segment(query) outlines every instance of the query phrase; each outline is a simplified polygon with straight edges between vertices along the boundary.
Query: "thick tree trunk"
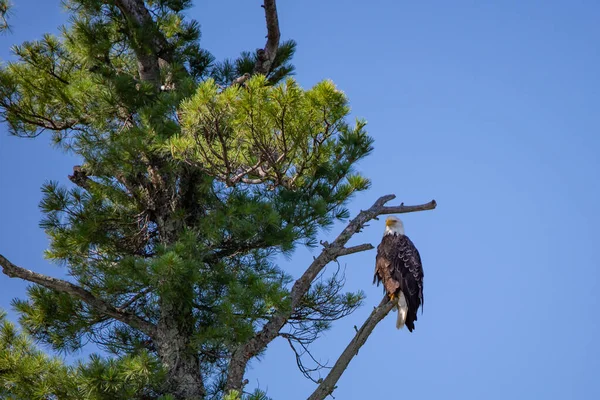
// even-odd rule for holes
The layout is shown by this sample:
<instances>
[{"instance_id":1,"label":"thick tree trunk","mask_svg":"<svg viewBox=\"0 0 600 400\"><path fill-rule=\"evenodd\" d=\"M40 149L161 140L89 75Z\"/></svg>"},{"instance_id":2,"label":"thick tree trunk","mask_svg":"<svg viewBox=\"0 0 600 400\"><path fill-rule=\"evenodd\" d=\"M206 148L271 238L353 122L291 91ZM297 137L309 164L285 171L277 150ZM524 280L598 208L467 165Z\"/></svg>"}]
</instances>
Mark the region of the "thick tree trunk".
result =
<instances>
[{"instance_id":1,"label":"thick tree trunk","mask_svg":"<svg viewBox=\"0 0 600 400\"><path fill-rule=\"evenodd\" d=\"M158 353L163 365L167 371L167 383L169 392L178 399L193 400L204 399L205 391L201 373L199 360L196 352L191 351L189 344L191 334L189 326L187 330L181 320L181 312L177 313L172 305L163 303L156 339Z\"/></svg>"}]
</instances>

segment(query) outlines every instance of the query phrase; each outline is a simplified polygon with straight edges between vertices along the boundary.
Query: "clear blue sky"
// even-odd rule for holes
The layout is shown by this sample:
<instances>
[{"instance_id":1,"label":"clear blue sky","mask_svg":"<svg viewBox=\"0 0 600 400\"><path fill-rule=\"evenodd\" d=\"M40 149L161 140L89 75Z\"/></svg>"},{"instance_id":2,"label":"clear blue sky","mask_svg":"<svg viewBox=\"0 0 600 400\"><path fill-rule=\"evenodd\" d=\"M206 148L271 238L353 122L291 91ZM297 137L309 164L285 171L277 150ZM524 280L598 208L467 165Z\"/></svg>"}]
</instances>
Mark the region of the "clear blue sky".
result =
<instances>
[{"instance_id":1,"label":"clear blue sky","mask_svg":"<svg viewBox=\"0 0 600 400\"><path fill-rule=\"evenodd\" d=\"M279 1L281 36L297 40L297 78L305 88L328 77L350 96L354 115L367 118L369 131L376 140L374 153L359 166L373 181L372 189L358 196L351 205L353 215L382 195L395 192L400 203L413 204L437 199L438 210L404 215L406 231L421 251L425 270L425 309L413 333L395 330L393 316L382 322L349 367L334 394L337 400L397 397L416 399L600 399L600 321L598 252L600 145L600 3L592 1L383 1ZM47 240L38 226L40 187L47 178L66 182L75 160L50 147L48 139L25 140L7 136L5 125L0 127L0 252L22 266L61 277L64 272L42 259ZM260 0L201 2L189 13L203 24L203 45L219 58L264 46L265 29ZM363 289L368 297L364 307L334 327L313 349L320 359L334 361L381 296L380 288L371 286L375 253L369 252L345 258L348 289ZM276 399L304 399L315 386L300 375L286 343L275 341L261 362L254 362L248 378ZM13 34L0 37L0 58L7 60L9 45L54 31L65 18L57 1L19 0L14 10ZM9 308L11 299L24 294L25 284L0 276L0 307ZM313 255L301 249L285 265L296 276L308 265ZM384 227L377 220L353 241L378 243ZM339 226L321 236L326 241L339 231Z\"/></svg>"}]
</instances>

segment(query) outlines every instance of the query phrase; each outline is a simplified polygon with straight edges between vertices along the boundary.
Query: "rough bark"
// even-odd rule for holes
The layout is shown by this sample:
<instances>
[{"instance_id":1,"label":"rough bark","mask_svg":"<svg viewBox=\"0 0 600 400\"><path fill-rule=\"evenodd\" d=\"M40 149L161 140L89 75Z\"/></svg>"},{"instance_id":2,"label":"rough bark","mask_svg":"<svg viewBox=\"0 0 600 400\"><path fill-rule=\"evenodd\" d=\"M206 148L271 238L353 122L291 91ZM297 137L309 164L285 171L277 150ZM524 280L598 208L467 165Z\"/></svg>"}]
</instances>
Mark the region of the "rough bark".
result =
<instances>
[{"instance_id":1,"label":"rough bark","mask_svg":"<svg viewBox=\"0 0 600 400\"><path fill-rule=\"evenodd\" d=\"M396 302L390 301L386 295L382 300L378 307L375 308L352 339L340 356L325 379L321 382L317 388L307 400L323 400L333 392L339 379L348 366L351 360L357 355L359 350L366 341L376 326L391 310Z\"/></svg>"},{"instance_id":2,"label":"rough bark","mask_svg":"<svg viewBox=\"0 0 600 400\"><path fill-rule=\"evenodd\" d=\"M156 88L160 87L160 60L167 62L172 62L168 43L166 39L155 24L149 11L146 7L143 0L115 0L114 2L126 19L138 29L133 29L128 32L137 60L139 77L143 81L151 82ZM140 36L139 32L145 32Z\"/></svg>"},{"instance_id":3,"label":"rough bark","mask_svg":"<svg viewBox=\"0 0 600 400\"><path fill-rule=\"evenodd\" d=\"M280 37L279 23L276 5L276 0L264 0L264 4L267 32L267 41L264 48L257 51L257 60L255 64L254 71L255 74L261 74L265 75L269 73L273 62L277 53Z\"/></svg>"},{"instance_id":4,"label":"rough bark","mask_svg":"<svg viewBox=\"0 0 600 400\"><path fill-rule=\"evenodd\" d=\"M153 339L156 335L157 330L155 325L132 313L123 309L115 307L94 295L90 292L70 282L40 274L15 265L0 254L0 264L3 269L3 273L9 277L14 278L19 278L42 286L46 288L69 294L75 298L80 299L100 313L115 319L141 331Z\"/></svg>"},{"instance_id":5,"label":"rough bark","mask_svg":"<svg viewBox=\"0 0 600 400\"><path fill-rule=\"evenodd\" d=\"M194 323L185 324L186 316L192 319L191 312L187 313L175 310L172 303L163 301L161 307L161 316L158 323L157 337L155 341L158 354L164 367L167 371L167 383L169 390L177 399L196 400L204 398L205 391L198 355L190 350L191 328Z\"/></svg>"},{"instance_id":6,"label":"rough bark","mask_svg":"<svg viewBox=\"0 0 600 400\"><path fill-rule=\"evenodd\" d=\"M276 338L283 327L308 291L313 281L328 263L340 256L370 249L363 245L352 248L345 248L344 246L354 234L358 233L366 223L380 215L407 213L434 209L437 205L435 200L425 204L413 206L385 206L386 203L394 199L396 195L388 195L380 198L367 210L361 211L346 227L331 244L323 242L323 249L299 279L295 281L291 291L291 308L286 312L279 312L272 317L255 336L235 350L229 364L226 391L235 390L241 392L244 374L249 360L257 355L266 348L269 343Z\"/></svg>"},{"instance_id":7,"label":"rough bark","mask_svg":"<svg viewBox=\"0 0 600 400\"><path fill-rule=\"evenodd\" d=\"M167 391L177 399L186 400L196 400L203 399L205 395L205 387L197 351L191 343L194 331L195 320L190 303L186 305L186 300L193 296L192 282L186 282L176 288L177 294L161 294L159 301L159 316L157 324L157 334L154 340L159 357L163 366L167 372ZM157 158L151 158L148 169L149 174L148 189L149 208L152 221L156 223L158 230L158 239L162 245L169 246L174 244L180 236L183 226L181 220L172 214L175 209L176 190L173 185L176 179L165 172L163 161ZM170 283L161 280L158 286Z\"/></svg>"}]
</instances>

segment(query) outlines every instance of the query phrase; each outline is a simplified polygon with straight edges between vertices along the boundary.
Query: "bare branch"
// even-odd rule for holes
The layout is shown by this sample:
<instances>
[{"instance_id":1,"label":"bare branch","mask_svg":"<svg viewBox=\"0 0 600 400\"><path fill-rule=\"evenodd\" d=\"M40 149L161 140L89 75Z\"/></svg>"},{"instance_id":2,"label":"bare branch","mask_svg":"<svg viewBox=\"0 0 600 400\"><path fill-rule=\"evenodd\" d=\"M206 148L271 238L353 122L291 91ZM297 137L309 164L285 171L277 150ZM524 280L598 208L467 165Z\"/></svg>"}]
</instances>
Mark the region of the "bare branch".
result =
<instances>
[{"instance_id":1,"label":"bare branch","mask_svg":"<svg viewBox=\"0 0 600 400\"><path fill-rule=\"evenodd\" d=\"M262 6L265 10L265 15L267 31L267 41L263 49L257 49L257 57L252 74L261 74L266 75L270 72L273 61L274 61L279 47L280 35L278 16L276 5L276 0L264 0L264 4ZM245 73L245 74L233 80L230 86L241 85L248 79L250 78L251 74Z\"/></svg>"},{"instance_id":2,"label":"bare branch","mask_svg":"<svg viewBox=\"0 0 600 400\"><path fill-rule=\"evenodd\" d=\"M352 254L359 252L366 251L374 249L373 245L369 243L364 243L366 244L363 244L347 248L345 247L340 250L337 255L338 257L341 256Z\"/></svg>"},{"instance_id":3,"label":"bare branch","mask_svg":"<svg viewBox=\"0 0 600 400\"><path fill-rule=\"evenodd\" d=\"M314 357L306 345L302 341L295 338L294 335L284 333L280 335L280 336L286 339L295 356L298 368L305 377L313 382L318 384L320 382L314 378L313 378L312 374L319 371L323 369L332 369L327 364L323 364ZM303 358L307 354L314 365L314 367L309 367L304 363ZM301 348L301 350L297 349L293 342L296 342Z\"/></svg>"},{"instance_id":4,"label":"bare branch","mask_svg":"<svg viewBox=\"0 0 600 400\"><path fill-rule=\"evenodd\" d=\"M114 307L103 300L95 296L90 292L70 282L40 274L15 265L0 254L0 264L3 269L3 273L9 277L14 278L20 278L27 281L38 284L46 288L69 294L70 295L81 300L99 312L115 319L139 330L150 337L155 337L156 331L156 327L151 323L130 312L123 309Z\"/></svg>"},{"instance_id":5,"label":"bare branch","mask_svg":"<svg viewBox=\"0 0 600 400\"><path fill-rule=\"evenodd\" d=\"M386 295L380 303L372 312L342 353L332 368L327 376L307 400L322 400L332 393L336 386L335 386L341 376L353 358L368 338L376 326L391 310L396 302L389 301Z\"/></svg>"},{"instance_id":6,"label":"bare branch","mask_svg":"<svg viewBox=\"0 0 600 400\"><path fill-rule=\"evenodd\" d=\"M385 207L386 203L396 198L395 194L380 197L368 210L361 211L346 227L331 244L323 242L324 247L320 255L316 257L304 273L294 284L291 291L291 308L287 311L282 311L274 315L255 336L235 350L230 361L226 386L226 392L233 390L241 391L242 381L248 361L265 349L270 342L275 339L294 311L301 303L302 298L306 295L313 281L328 263L343 255L366 250L368 245L362 245L349 248L343 247L354 234L358 233L368 221L375 219L378 215L394 213L404 213L436 209L435 199L428 203L414 206L401 206Z\"/></svg>"},{"instance_id":7,"label":"bare branch","mask_svg":"<svg viewBox=\"0 0 600 400\"><path fill-rule=\"evenodd\" d=\"M264 48L257 51L257 60L254 69L254 73L257 73L265 75L269 73L277 52L279 44L280 36L278 17L275 0L264 0L264 5L267 30L268 31L266 44Z\"/></svg>"},{"instance_id":8,"label":"bare branch","mask_svg":"<svg viewBox=\"0 0 600 400\"><path fill-rule=\"evenodd\" d=\"M415 212L420 211L431 210L436 208L437 204L435 200L433 200L430 202L425 204L413 206L405 206L403 203L399 206L384 206L379 213L379 215L396 214Z\"/></svg>"},{"instance_id":9,"label":"bare branch","mask_svg":"<svg viewBox=\"0 0 600 400\"><path fill-rule=\"evenodd\" d=\"M289 328L289 333L279 332L282 337L288 336L305 350L300 355L308 354L311 358L309 346L321 336L322 332L328 330L331 322L342 319L350 314L362 305L362 295L358 293L352 295L352 301L349 297L350 293L343 293L345 278L338 261L338 268L330 278L324 279L324 270L320 273L318 278L313 283L310 290L303 298L302 304L297 307L284 328ZM301 372L316 372L319 368L308 371L301 368ZM319 366L314 358L312 364Z\"/></svg>"}]
</instances>

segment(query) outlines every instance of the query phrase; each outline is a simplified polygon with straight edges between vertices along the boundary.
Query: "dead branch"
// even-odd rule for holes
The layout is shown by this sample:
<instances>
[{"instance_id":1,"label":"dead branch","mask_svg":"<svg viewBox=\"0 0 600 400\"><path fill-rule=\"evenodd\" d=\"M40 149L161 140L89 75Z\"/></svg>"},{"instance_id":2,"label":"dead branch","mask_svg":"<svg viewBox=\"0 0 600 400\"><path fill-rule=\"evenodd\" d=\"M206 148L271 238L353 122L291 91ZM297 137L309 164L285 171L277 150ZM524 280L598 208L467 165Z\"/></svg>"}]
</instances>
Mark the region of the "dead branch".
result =
<instances>
[{"instance_id":1,"label":"dead branch","mask_svg":"<svg viewBox=\"0 0 600 400\"><path fill-rule=\"evenodd\" d=\"M42 286L49 289L68 294L83 301L100 313L113 318L130 326L139 330L150 337L155 337L156 329L155 325L128 311L121 308L117 308L97 297L87 290L67 281L51 277L25 269L14 264L0 254L0 263L4 274L11 278L19 278Z\"/></svg>"},{"instance_id":2,"label":"dead branch","mask_svg":"<svg viewBox=\"0 0 600 400\"><path fill-rule=\"evenodd\" d=\"M341 376L348 366L350 362L368 338L377 324L390 312L394 305L394 301L389 301L387 296L383 298L378 307L374 309L342 353L332 368L327 376L307 400L322 400L332 393L336 386L335 386Z\"/></svg>"},{"instance_id":3,"label":"dead branch","mask_svg":"<svg viewBox=\"0 0 600 400\"><path fill-rule=\"evenodd\" d=\"M305 377L315 383L320 383L317 379L313 378L312 374L323 369L332 369L326 363L324 364L317 360L312 354L308 348L301 339L296 339L292 334L282 333L280 336L287 340L289 345L295 356L298 368ZM314 365L314 367L309 367L304 363L303 358L307 354ZM298 349L294 343L295 343L302 349Z\"/></svg>"},{"instance_id":4,"label":"dead branch","mask_svg":"<svg viewBox=\"0 0 600 400\"><path fill-rule=\"evenodd\" d=\"M253 72L253 74L261 74L266 75L270 72L272 64L275 59L279 45L280 37L279 23L276 5L276 0L264 0L264 4L262 6L265 11L265 15L267 31L267 41L263 49L257 49L257 56ZM251 75L247 73L233 80L230 86L238 85L242 85Z\"/></svg>"},{"instance_id":5,"label":"dead branch","mask_svg":"<svg viewBox=\"0 0 600 400\"><path fill-rule=\"evenodd\" d=\"M257 52L257 60L255 64L254 71L255 74L261 74L266 75L270 72L271 66L275 58L279 46L280 34L277 10L275 0L264 0L263 8L265 9L266 24L268 33L267 36L267 41L264 49L259 49Z\"/></svg>"},{"instance_id":6,"label":"dead branch","mask_svg":"<svg viewBox=\"0 0 600 400\"><path fill-rule=\"evenodd\" d=\"M375 248L369 243L359 245L355 246L346 248L347 247L340 249L337 255L338 257L341 256L352 254L359 252L366 251L373 249Z\"/></svg>"},{"instance_id":7,"label":"dead branch","mask_svg":"<svg viewBox=\"0 0 600 400\"><path fill-rule=\"evenodd\" d=\"M387 195L380 198L367 210L361 211L346 227L331 244L323 242L323 249L303 274L294 284L291 291L291 308L286 311L281 311L272 316L259 332L249 340L234 351L229 366L225 391L236 390L241 392L243 378L247 364L251 358L257 355L266 348L268 344L278 336L281 329L289 319L293 312L301 303L302 298L308 291L312 283L325 266L340 256L370 249L366 244L349 248L343 247L353 235L359 232L367 222L383 214L396 214L436 209L435 199L428 203L414 206L407 206L403 204L399 206L385 207L386 203L394 199L396 195Z\"/></svg>"}]
</instances>

